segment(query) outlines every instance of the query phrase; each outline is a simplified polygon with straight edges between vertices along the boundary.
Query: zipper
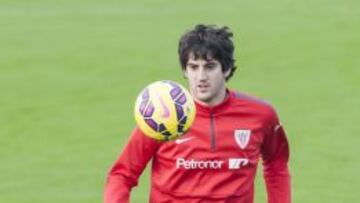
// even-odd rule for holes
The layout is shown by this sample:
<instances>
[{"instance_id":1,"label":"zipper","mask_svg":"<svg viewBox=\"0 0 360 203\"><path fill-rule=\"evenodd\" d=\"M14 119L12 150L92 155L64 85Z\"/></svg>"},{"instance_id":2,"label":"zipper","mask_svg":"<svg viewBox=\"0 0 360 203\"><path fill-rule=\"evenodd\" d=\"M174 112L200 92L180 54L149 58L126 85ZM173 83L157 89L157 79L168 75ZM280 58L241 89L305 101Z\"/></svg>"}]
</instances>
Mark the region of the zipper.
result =
<instances>
[{"instance_id":1,"label":"zipper","mask_svg":"<svg viewBox=\"0 0 360 203\"><path fill-rule=\"evenodd\" d=\"M211 144L211 150L214 151L215 151L216 147L215 126L215 120L213 112L210 112L210 128Z\"/></svg>"}]
</instances>

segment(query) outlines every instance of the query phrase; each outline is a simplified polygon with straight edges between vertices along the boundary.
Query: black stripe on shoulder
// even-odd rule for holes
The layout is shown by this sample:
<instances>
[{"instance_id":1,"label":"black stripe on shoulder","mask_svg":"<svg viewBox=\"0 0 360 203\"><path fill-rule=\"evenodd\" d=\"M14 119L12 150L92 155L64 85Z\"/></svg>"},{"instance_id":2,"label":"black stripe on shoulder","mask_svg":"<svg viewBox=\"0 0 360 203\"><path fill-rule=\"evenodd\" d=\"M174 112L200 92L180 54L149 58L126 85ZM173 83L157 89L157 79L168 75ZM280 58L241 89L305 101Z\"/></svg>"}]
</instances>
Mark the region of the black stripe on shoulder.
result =
<instances>
[{"instance_id":1,"label":"black stripe on shoulder","mask_svg":"<svg viewBox=\"0 0 360 203\"><path fill-rule=\"evenodd\" d=\"M264 105L269 106L271 107L272 105L268 102L264 100L258 98L254 96L236 91L235 92L235 97L236 99L245 100L250 102L254 102L255 103Z\"/></svg>"}]
</instances>

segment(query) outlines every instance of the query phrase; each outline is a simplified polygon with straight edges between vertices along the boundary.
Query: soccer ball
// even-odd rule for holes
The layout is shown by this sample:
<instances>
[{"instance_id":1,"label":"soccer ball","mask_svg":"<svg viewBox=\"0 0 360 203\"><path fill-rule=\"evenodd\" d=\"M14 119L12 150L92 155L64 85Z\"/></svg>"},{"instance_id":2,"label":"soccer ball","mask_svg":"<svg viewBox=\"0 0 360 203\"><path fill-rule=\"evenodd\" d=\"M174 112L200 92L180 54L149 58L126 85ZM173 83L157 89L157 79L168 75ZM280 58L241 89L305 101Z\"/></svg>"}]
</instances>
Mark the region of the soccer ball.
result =
<instances>
[{"instance_id":1,"label":"soccer ball","mask_svg":"<svg viewBox=\"0 0 360 203\"><path fill-rule=\"evenodd\" d=\"M192 97L186 89L174 81L165 80L163 81L158 81L150 84L144 88L137 98L134 111L135 119L137 124L144 134L157 140L164 141L172 140L176 139L187 132L193 122L195 115L195 106Z\"/></svg>"}]
</instances>

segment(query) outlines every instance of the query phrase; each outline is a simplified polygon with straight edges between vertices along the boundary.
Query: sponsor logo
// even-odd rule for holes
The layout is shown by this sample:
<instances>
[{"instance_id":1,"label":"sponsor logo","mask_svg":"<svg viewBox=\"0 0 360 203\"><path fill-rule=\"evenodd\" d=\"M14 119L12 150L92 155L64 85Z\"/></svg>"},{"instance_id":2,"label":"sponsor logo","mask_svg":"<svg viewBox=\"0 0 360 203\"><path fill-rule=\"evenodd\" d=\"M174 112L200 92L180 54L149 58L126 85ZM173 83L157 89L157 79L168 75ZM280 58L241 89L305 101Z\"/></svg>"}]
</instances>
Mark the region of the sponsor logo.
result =
<instances>
[{"instance_id":1,"label":"sponsor logo","mask_svg":"<svg viewBox=\"0 0 360 203\"><path fill-rule=\"evenodd\" d=\"M249 162L249 160L244 158L230 158L228 161L228 165L229 169L240 169L242 167L246 166Z\"/></svg>"},{"instance_id":2,"label":"sponsor logo","mask_svg":"<svg viewBox=\"0 0 360 203\"><path fill-rule=\"evenodd\" d=\"M188 169L221 169L224 163L224 161L220 160L196 160L192 159L188 160L182 158L178 158L176 162L176 166L179 170L179 168Z\"/></svg>"},{"instance_id":3,"label":"sponsor logo","mask_svg":"<svg viewBox=\"0 0 360 203\"><path fill-rule=\"evenodd\" d=\"M159 94L157 94L157 96L159 100L163 110L163 112L161 116L166 119L167 118L171 117L170 116L170 112L165 103Z\"/></svg>"},{"instance_id":4,"label":"sponsor logo","mask_svg":"<svg viewBox=\"0 0 360 203\"><path fill-rule=\"evenodd\" d=\"M189 141L195 137L188 137L186 138L180 139L180 138L175 140L176 145L177 144L181 144L185 142Z\"/></svg>"},{"instance_id":5,"label":"sponsor logo","mask_svg":"<svg viewBox=\"0 0 360 203\"><path fill-rule=\"evenodd\" d=\"M251 132L251 130L247 129L239 129L234 131L234 137L236 142L240 147L241 149L245 149L248 144L250 140Z\"/></svg>"},{"instance_id":6,"label":"sponsor logo","mask_svg":"<svg viewBox=\"0 0 360 203\"><path fill-rule=\"evenodd\" d=\"M183 168L181 169L192 170L204 170L211 169L215 170L218 169L222 169L225 163L224 162L226 161L220 160L199 160L191 159L187 160L183 158L178 158L176 161L176 168L178 169ZM228 161L228 169L233 170L240 169L248 165L249 163L249 159L243 158L229 158Z\"/></svg>"}]
</instances>

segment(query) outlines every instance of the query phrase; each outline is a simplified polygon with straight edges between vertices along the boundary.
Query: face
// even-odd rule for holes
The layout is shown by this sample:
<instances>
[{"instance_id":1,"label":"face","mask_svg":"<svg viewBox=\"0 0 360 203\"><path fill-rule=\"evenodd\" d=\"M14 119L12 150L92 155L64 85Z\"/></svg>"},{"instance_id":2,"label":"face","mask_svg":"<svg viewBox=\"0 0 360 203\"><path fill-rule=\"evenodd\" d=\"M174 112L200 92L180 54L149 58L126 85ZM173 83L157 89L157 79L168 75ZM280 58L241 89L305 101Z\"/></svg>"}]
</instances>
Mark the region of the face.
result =
<instances>
[{"instance_id":1,"label":"face","mask_svg":"<svg viewBox=\"0 0 360 203\"><path fill-rule=\"evenodd\" d=\"M190 90L191 93L195 100L203 104L211 106L221 103L224 99L226 95L226 78L230 73L230 69L226 72L222 72L222 68L221 63L217 60L211 58L207 60L200 58L195 59L195 58L191 53L190 55L184 71L185 77L187 78Z\"/></svg>"}]
</instances>

